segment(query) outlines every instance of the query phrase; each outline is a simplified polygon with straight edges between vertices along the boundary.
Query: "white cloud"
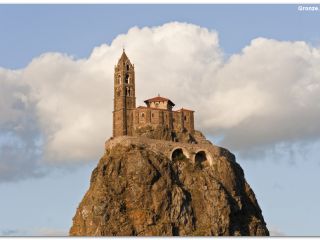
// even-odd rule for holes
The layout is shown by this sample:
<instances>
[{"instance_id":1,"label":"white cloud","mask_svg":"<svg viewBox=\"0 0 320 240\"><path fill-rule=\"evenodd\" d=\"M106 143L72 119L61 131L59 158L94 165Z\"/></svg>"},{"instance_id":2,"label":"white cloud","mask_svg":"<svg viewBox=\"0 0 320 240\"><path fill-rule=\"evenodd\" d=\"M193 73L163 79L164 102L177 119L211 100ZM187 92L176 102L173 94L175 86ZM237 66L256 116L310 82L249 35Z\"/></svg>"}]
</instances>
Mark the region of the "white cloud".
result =
<instances>
[{"instance_id":1,"label":"white cloud","mask_svg":"<svg viewBox=\"0 0 320 240\"><path fill-rule=\"evenodd\" d=\"M283 233L284 232L278 229L280 228L272 226L268 226L268 231L269 229L270 236L275 237L283 237L287 235Z\"/></svg>"},{"instance_id":2,"label":"white cloud","mask_svg":"<svg viewBox=\"0 0 320 240\"><path fill-rule=\"evenodd\" d=\"M104 44L95 48L87 59L76 60L69 56L58 53L46 53L34 59L26 68L16 71L0 68L0 79L1 85L0 94L0 127L1 135L10 133L21 140L24 145L31 142L31 148L38 146L36 159L53 163L79 162L97 160L102 153L104 142L112 133L113 83L113 70L124 45L128 56L135 65L136 73L136 85L137 104L142 105L144 99L160 94L172 99L178 107L189 107L196 111L196 128L208 134L224 134L223 145L233 150L246 152L279 143L319 138L320 128L318 123L320 103L318 99L320 94L320 51L304 42L286 42L261 38L255 39L238 54L233 55L225 63L222 51L219 46L218 34L214 31L191 24L173 22L158 27L132 28L126 34L118 35L110 45ZM3 159L2 162L9 162L11 159ZM31 151L30 156L36 156Z\"/></svg>"},{"instance_id":3,"label":"white cloud","mask_svg":"<svg viewBox=\"0 0 320 240\"><path fill-rule=\"evenodd\" d=\"M246 150L256 147L262 147L282 142L296 141L320 137L320 128L317 122L320 116L320 105L318 100L320 93L320 50L309 46L303 42L284 42L268 39L259 38L252 41L250 45L245 48L241 54L233 56L218 73L216 91L211 95L209 101L217 112L212 111L211 124L212 133L219 131L226 135L223 143L237 150ZM227 98L221 103L218 99Z\"/></svg>"},{"instance_id":4,"label":"white cloud","mask_svg":"<svg viewBox=\"0 0 320 240\"><path fill-rule=\"evenodd\" d=\"M42 131L45 135L44 141L45 159L52 161L78 161L91 160L98 157L103 152L103 145L106 138L110 133L111 116L109 112L112 105L111 84L105 77L109 75L103 70L103 65L98 68L99 62L87 60L74 60L67 56L55 53L47 53L33 61L24 71L23 79L32 86L32 92L30 95L34 102L37 110L38 122ZM97 71L92 71L92 68L97 68ZM112 62L108 64L112 66Z\"/></svg>"}]
</instances>

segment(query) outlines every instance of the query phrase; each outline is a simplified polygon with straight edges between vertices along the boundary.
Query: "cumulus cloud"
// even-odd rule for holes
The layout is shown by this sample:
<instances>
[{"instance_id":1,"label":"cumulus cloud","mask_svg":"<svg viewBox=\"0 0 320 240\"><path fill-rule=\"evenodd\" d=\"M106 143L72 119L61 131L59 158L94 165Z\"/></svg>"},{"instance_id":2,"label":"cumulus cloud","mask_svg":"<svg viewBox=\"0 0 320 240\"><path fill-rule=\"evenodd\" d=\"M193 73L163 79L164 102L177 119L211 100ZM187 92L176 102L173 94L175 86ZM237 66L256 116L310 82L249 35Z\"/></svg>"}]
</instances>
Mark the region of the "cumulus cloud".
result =
<instances>
[{"instance_id":1,"label":"cumulus cloud","mask_svg":"<svg viewBox=\"0 0 320 240\"><path fill-rule=\"evenodd\" d=\"M226 60L220 47L217 31L190 24L173 22L156 27L132 28L125 34L117 36L110 45L104 44L95 48L87 59L78 59L59 53L47 53L35 58L26 68L18 70L0 69L0 115L0 135L1 157L0 172L8 172L9 165L12 173L18 173L14 169L29 164L33 170L42 164L59 164L85 162L98 159L102 154L104 141L112 134L113 84L113 71L124 45L129 58L135 64L137 105L143 105L143 100L159 94L168 97L179 107L193 108L196 112L196 128L207 134L224 136L221 144L233 150L246 153L285 142L289 143L302 140L319 139L320 128L316 121L320 116L318 97L320 93L320 50L303 42L287 42L261 38L255 39L238 54L234 54ZM14 139L8 146L9 138ZM19 149L15 143L20 142Z\"/></svg>"},{"instance_id":2,"label":"cumulus cloud","mask_svg":"<svg viewBox=\"0 0 320 240\"><path fill-rule=\"evenodd\" d=\"M36 123L37 117L36 118L35 106L29 102L30 89L28 85L24 84L21 80L21 72L2 69L0 69L0 81L1 85L0 92L0 158L0 181L8 181L26 178L30 176L40 176L43 174L43 170L40 166L38 156L40 151L39 146L40 129Z\"/></svg>"},{"instance_id":3,"label":"cumulus cloud","mask_svg":"<svg viewBox=\"0 0 320 240\"><path fill-rule=\"evenodd\" d=\"M255 147L263 147L277 143L319 138L320 134L320 129L317 123L320 116L320 105L318 100L320 92L320 49L313 48L304 42L283 42L270 39L259 38L252 40L250 45L244 48L241 54L233 55L217 74L215 83L216 89L209 99L208 103L212 104L212 117L205 121L206 127L211 128L212 133L220 132L225 135L223 142L237 150L246 150Z\"/></svg>"}]
</instances>

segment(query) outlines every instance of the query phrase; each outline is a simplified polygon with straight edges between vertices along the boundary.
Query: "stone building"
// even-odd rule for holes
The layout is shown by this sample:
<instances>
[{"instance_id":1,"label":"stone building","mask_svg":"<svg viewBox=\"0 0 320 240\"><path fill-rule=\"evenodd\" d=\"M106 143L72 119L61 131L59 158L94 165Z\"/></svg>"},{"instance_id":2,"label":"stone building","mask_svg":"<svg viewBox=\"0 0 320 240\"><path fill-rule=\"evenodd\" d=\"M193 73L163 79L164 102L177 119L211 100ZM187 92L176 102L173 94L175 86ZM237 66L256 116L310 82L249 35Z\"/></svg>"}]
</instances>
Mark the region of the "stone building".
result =
<instances>
[{"instance_id":1,"label":"stone building","mask_svg":"<svg viewBox=\"0 0 320 240\"><path fill-rule=\"evenodd\" d=\"M178 110L173 110L174 104L170 99L159 96L145 100L146 106L142 106L136 107L135 84L135 73L134 66L130 61L124 50L115 68L114 75L114 100L113 123L113 137L123 136L125 135L132 136L136 135L136 130L147 126L153 129L164 129L168 132L172 133L172 137L181 132L192 134L194 133L194 111L182 108Z\"/></svg>"}]
</instances>

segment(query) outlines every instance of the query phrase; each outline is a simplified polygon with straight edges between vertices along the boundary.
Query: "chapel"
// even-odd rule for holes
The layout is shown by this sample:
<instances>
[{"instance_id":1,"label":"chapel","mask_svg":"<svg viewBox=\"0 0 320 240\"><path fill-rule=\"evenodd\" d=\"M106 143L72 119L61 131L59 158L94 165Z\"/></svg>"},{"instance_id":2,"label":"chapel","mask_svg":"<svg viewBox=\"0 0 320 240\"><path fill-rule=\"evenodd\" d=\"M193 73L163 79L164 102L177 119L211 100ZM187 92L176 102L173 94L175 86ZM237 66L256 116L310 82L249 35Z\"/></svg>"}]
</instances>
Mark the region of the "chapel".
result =
<instances>
[{"instance_id":1,"label":"chapel","mask_svg":"<svg viewBox=\"0 0 320 240\"><path fill-rule=\"evenodd\" d=\"M193 134L194 130L194 111L183 108L174 111L175 104L169 99L159 95L144 101L146 105L136 107L135 82L135 73L134 64L131 63L124 50L114 70L114 100L113 123L113 137L124 136L124 135L131 136L135 135L136 130L142 127L149 126L155 129L160 127L165 129L170 132L180 132L184 131Z\"/></svg>"}]
</instances>

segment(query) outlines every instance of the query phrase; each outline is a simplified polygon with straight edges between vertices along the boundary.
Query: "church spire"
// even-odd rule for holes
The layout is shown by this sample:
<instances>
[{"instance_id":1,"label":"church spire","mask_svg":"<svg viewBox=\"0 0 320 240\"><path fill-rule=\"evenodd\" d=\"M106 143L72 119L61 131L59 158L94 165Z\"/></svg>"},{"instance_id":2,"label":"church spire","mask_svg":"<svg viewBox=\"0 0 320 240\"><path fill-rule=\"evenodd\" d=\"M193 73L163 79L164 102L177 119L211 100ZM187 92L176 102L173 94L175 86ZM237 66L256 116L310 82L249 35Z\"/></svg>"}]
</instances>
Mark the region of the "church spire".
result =
<instances>
[{"instance_id":1,"label":"church spire","mask_svg":"<svg viewBox=\"0 0 320 240\"><path fill-rule=\"evenodd\" d=\"M134 65L130 61L125 52L123 48L123 52L115 68L114 77L114 111L113 113L114 117L113 136L132 135L132 116L131 112L136 108L135 87L135 76Z\"/></svg>"},{"instance_id":2,"label":"church spire","mask_svg":"<svg viewBox=\"0 0 320 240\"><path fill-rule=\"evenodd\" d=\"M125 50L123 47L123 52L118 62L118 66L120 64L125 65L123 64L130 63L131 65L130 61L125 52Z\"/></svg>"}]
</instances>

